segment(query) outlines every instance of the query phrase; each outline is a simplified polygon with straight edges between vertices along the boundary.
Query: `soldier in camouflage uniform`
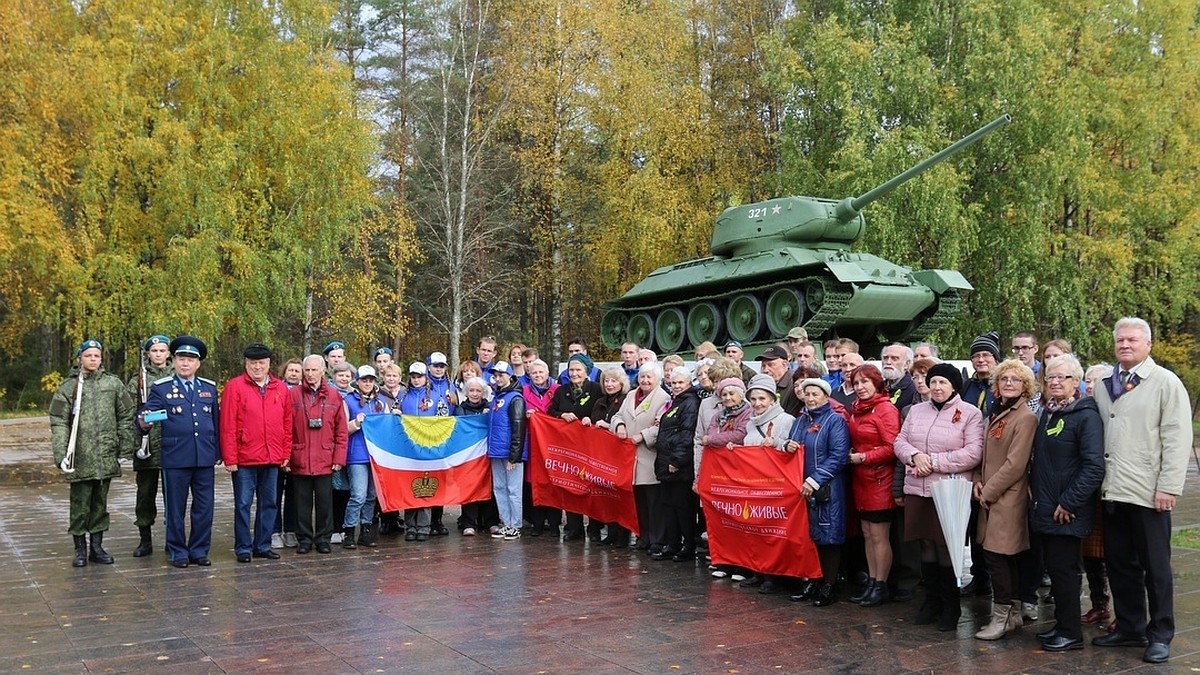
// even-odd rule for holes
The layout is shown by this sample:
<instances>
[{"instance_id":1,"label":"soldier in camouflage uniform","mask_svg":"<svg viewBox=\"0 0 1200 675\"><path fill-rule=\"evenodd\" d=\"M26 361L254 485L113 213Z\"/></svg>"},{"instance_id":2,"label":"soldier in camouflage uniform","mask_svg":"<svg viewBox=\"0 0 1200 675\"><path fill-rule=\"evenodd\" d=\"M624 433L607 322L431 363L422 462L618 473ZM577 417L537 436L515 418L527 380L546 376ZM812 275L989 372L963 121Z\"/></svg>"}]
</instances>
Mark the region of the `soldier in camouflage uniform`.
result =
<instances>
[{"instance_id":1,"label":"soldier in camouflage uniform","mask_svg":"<svg viewBox=\"0 0 1200 675\"><path fill-rule=\"evenodd\" d=\"M112 477L121 475L119 456L131 457L139 445L134 426L135 405L119 378L105 372L102 367L102 346L97 340L85 340L76 351L79 365L55 392L49 407L54 462L63 471L70 486L70 531L75 543L74 567L83 567L90 561L110 565L114 560L102 547L103 534L109 527L107 496ZM82 386L73 462L73 466L66 461L70 442L77 388ZM90 551L87 539L90 532Z\"/></svg>"},{"instance_id":2,"label":"soldier in camouflage uniform","mask_svg":"<svg viewBox=\"0 0 1200 675\"><path fill-rule=\"evenodd\" d=\"M161 425L154 425L143 440L150 454L144 460L135 453L133 465L135 471L137 490L135 509L135 525L139 528L140 541L133 553L134 558L148 555L153 551L152 538L152 528L156 521L161 469ZM128 392L138 407L145 403L145 396L154 380L173 374L169 360L168 337L156 334L143 343L144 357L144 374L140 369L127 383Z\"/></svg>"}]
</instances>

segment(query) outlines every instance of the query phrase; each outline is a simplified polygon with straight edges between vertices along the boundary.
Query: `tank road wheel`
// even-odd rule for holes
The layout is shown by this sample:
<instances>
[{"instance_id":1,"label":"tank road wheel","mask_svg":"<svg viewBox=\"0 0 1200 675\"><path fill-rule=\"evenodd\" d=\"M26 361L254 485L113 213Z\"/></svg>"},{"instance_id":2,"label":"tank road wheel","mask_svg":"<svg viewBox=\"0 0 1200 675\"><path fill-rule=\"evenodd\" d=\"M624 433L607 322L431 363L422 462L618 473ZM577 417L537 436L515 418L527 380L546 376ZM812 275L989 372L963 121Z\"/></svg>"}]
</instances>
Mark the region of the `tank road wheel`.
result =
<instances>
[{"instance_id":1,"label":"tank road wheel","mask_svg":"<svg viewBox=\"0 0 1200 675\"><path fill-rule=\"evenodd\" d=\"M661 351L668 353L676 352L682 344L686 333L685 318L683 311L675 307L670 307L661 311L655 320L655 341Z\"/></svg>"},{"instance_id":2,"label":"tank road wheel","mask_svg":"<svg viewBox=\"0 0 1200 675\"><path fill-rule=\"evenodd\" d=\"M776 289L769 297L766 306L766 321L773 337L783 337L794 327L802 325L804 317L804 300L799 291L791 287Z\"/></svg>"},{"instance_id":3,"label":"tank road wheel","mask_svg":"<svg viewBox=\"0 0 1200 675\"><path fill-rule=\"evenodd\" d=\"M820 279L815 279L807 284L805 296L806 297L809 310L814 312L820 309L824 305L825 288L824 284Z\"/></svg>"},{"instance_id":4,"label":"tank road wheel","mask_svg":"<svg viewBox=\"0 0 1200 675\"><path fill-rule=\"evenodd\" d=\"M723 316L716 304L711 302L701 302L692 306L688 312L686 322L686 331L689 342L693 345L698 345L706 341L716 342L720 336L723 326Z\"/></svg>"},{"instance_id":5,"label":"tank road wheel","mask_svg":"<svg viewBox=\"0 0 1200 675\"><path fill-rule=\"evenodd\" d=\"M646 348L651 348L654 335L654 322L650 314L642 312L631 315L627 324L626 333L627 340Z\"/></svg>"},{"instance_id":6,"label":"tank road wheel","mask_svg":"<svg viewBox=\"0 0 1200 675\"><path fill-rule=\"evenodd\" d=\"M626 339L626 332L629 319L627 314L619 310L611 310L604 315L601 322L601 338L606 347L610 349L619 349Z\"/></svg>"},{"instance_id":7,"label":"tank road wheel","mask_svg":"<svg viewBox=\"0 0 1200 675\"><path fill-rule=\"evenodd\" d=\"M726 310L726 320L729 334L731 338L744 343L752 341L762 329L764 312L763 303L756 297L749 294L740 294L731 300Z\"/></svg>"}]
</instances>

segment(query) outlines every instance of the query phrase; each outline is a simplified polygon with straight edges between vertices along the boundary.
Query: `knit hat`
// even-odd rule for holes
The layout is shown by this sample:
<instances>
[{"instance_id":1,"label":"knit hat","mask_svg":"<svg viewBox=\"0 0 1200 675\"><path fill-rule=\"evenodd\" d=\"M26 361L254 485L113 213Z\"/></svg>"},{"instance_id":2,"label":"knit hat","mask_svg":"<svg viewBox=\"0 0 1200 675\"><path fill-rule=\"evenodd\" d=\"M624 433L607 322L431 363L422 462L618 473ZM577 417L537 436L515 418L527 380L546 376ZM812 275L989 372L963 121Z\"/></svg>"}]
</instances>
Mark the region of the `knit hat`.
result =
<instances>
[{"instance_id":1,"label":"knit hat","mask_svg":"<svg viewBox=\"0 0 1200 675\"><path fill-rule=\"evenodd\" d=\"M971 345L969 355L973 355L982 351L990 352L997 362L1001 360L1000 345L1000 336L998 332L994 331L990 331L975 337Z\"/></svg>"},{"instance_id":2,"label":"knit hat","mask_svg":"<svg viewBox=\"0 0 1200 675\"><path fill-rule=\"evenodd\" d=\"M947 363L938 363L930 368L926 375L926 382L930 382L935 377L942 377L948 380L956 393L962 386L962 376L960 371L954 365Z\"/></svg>"},{"instance_id":3,"label":"knit hat","mask_svg":"<svg viewBox=\"0 0 1200 675\"><path fill-rule=\"evenodd\" d=\"M720 381L716 390L718 394L728 387L734 387L739 389L744 392L746 389L745 383L740 378L730 377ZM773 382L772 384L772 390L773 388Z\"/></svg>"},{"instance_id":4,"label":"knit hat","mask_svg":"<svg viewBox=\"0 0 1200 675\"><path fill-rule=\"evenodd\" d=\"M826 396L830 396L832 389L831 384L826 380L819 378L807 378L801 381L801 391L810 386L815 386L823 390Z\"/></svg>"},{"instance_id":5,"label":"knit hat","mask_svg":"<svg viewBox=\"0 0 1200 675\"><path fill-rule=\"evenodd\" d=\"M775 381L770 375L764 374L757 374L751 378L749 385L746 388L747 393L754 390L760 390L770 394L773 398L777 396L776 385Z\"/></svg>"},{"instance_id":6,"label":"knit hat","mask_svg":"<svg viewBox=\"0 0 1200 675\"><path fill-rule=\"evenodd\" d=\"M585 370L589 375L594 367L594 361L587 355L580 352L569 357L568 362L568 368L571 361L579 361L585 368Z\"/></svg>"}]
</instances>

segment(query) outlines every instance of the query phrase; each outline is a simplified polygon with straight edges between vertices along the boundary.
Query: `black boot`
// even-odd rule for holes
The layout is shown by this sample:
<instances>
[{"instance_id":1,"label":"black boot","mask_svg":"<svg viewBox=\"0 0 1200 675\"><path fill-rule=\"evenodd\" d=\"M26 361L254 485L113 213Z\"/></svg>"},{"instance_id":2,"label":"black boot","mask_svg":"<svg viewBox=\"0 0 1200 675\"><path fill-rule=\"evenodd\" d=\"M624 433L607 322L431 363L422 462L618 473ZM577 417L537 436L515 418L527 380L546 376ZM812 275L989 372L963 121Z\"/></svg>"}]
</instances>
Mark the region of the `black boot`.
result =
<instances>
[{"instance_id":1,"label":"black boot","mask_svg":"<svg viewBox=\"0 0 1200 675\"><path fill-rule=\"evenodd\" d=\"M890 596L886 582L882 580L876 580L874 584L867 594L859 601L859 605L865 607L873 607L882 604L888 600Z\"/></svg>"},{"instance_id":2,"label":"black boot","mask_svg":"<svg viewBox=\"0 0 1200 675\"><path fill-rule=\"evenodd\" d=\"M791 596L791 600L795 602L802 602L813 598L817 592L818 588L817 582L811 579L808 579L803 582L798 593Z\"/></svg>"},{"instance_id":3,"label":"black boot","mask_svg":"<svg viewBox=\"0 0 1200 675\"><path fill-rule=\"evenodd\" d=\"M114 558L102 548L103 532L91 533L89 561L103 564L113 564Z\"/></svg>"},{"instance_id":4,"label":"black boot","mask_svg":"<svg viewBox=\"0 0 1200 675\"><path fill-rule=\"evenodd\" d=\"M342 547L345 549L357 549L354 538L355 532L355 527L345 527L343 530L343 534Z\"/></svg>"},{"instance_id":5,"label":"black boot","mask_svg":"<svg viewBox=\"0 0 1200 675\"><path fill-rule=\"evenodd\" d=\"M924 580L925 598L914 621L914 625L926 625L934 623L940 617L943 604L939 585L940 581L940 570L935 562L922 562L922 576Z\"/></svg>"},{"instance_id":6,"label":"black boot","mask_svg":"<svg viewBox=\"0 0 1200 675\"><path fill-rule=\"evenodd\" d=\"M140 540L139 544L135 549L133 553L133 557L142 557L151 554L153 550L151 530L150 526L139 527Z\"/></svg>"},{"instance_id":7,"label":"black boot","mask_svg":"<svg viewBox=\"0 0 1200 675\"><path fill-rule=\"evenodd\" d=\"M961 614L960 592L958 586L958 581L951 566L939 568L940 573L938 584L942 599L943 607L937 625L938 631L947 632L956 630Z\"/></svg>"},{"instance_id":8,"label":"black boot","mask_svg":"<svg viewBox=\"0 0 1200 675\"><path fill-rule=\"evenodd\" d=\"M837 600L835 588L833 584L825 583L815 592L813 605L817 607L824 607L834 604Z\"/></svg>"},{"instance_id":9,"label":"black boot","mask_svg":"<svg viewBox=\"0 0 1200 675\"><path fill-rule=\"evenodd\" d=\"M378 546L372 527L368 524L364 524L360 526L360 534L358 544L365 547L374 548Z\"/></svg>"},{"instance_id":10,"label":"black boot","mask_svg":"<svg viewBox=\"0 0 1200 675\"><path fill-rule=\"evenodd\" d=\"M872 578L868 578L866 583L861 590L861 591L850 597L850 602L859 603L866 597L871 594L877 582Z\"/></svg>"},{"instance_id":11,"label":"black boot","mask_svg":"<svg viewBox=\"0 0 1200 675\"><path fill-rule=\"evenodd\" d=\"M72 566L77 568L86 566L88 562L87 538L86 535L73 535L73 539L75 548Z\"/></svg>"}]
</instances>

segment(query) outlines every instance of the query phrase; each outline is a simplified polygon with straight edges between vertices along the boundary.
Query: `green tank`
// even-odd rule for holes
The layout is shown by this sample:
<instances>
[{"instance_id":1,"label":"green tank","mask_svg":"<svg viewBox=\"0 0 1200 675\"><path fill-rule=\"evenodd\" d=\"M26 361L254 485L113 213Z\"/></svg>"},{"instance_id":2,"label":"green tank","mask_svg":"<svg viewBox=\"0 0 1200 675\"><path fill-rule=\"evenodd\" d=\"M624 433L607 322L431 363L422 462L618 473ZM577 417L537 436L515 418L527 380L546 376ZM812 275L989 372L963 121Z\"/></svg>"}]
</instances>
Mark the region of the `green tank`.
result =
<instances>
[{"instance_id":1,"label":"green tank","mask_svg":"<svg viewBox=\"0 0 1200 675\"><path fill-rule=\"evenodd\" d=\"M912 270L866 253L851 251L851 244L863 236L866 225L861 209L906 182L1010 122L1005 114L934 155L862 195L838 201L795 195L726 209L716 221L708 257L658 268L620 298L606 303L601 325L603 343L614 350L627 340L668 354L707 341L739 340L751 355L782 338L792 327L803 326L812 340L835 335L854 338L863 345L919 341L950 322L959 311L965 294L974 289L960 272L948 270Z\"/></svg>"}]
</instances>

